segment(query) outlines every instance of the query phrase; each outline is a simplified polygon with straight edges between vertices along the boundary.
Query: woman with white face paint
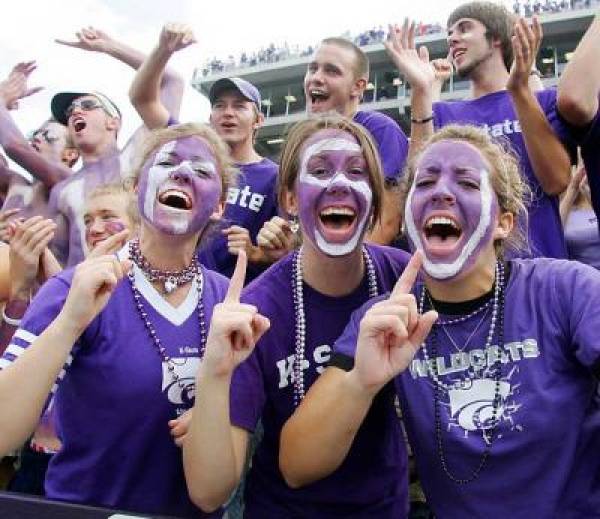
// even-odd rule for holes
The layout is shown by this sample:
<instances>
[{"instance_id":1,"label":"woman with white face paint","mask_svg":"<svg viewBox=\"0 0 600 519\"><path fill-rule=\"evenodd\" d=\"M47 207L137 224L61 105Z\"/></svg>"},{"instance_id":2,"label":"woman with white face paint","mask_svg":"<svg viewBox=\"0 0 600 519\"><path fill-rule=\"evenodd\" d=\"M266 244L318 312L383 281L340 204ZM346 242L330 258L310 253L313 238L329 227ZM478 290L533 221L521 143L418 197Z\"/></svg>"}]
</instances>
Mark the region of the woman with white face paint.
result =
<instances>
[{"instance_id":1,"label":"woman with white face paint","mask_svg":"<svg viewBox=\"0 0 600 519\"><path fill-rule=\"evenodd\" d=\"M192 407L195 391L194 378L204 351L212 308L225 297L227 279L198 265L195 247L212 219L219 215L227 188L233 174L225 145L209 126L186 124L153 133L140 153L140 165L136 168L138 203L142 219L139 235L114 256L106 255L84 261L75 269L67 269L46 283L33 301L0 362L0 395L10 395L12 403L0 399L0 413L13 418L0 433L0 453L20 444L33 429L50 391L54 396L53 403L62 447L52 460L46 476L46 497L143 513L198 518L199 512L187 496L180 451L182 414Z\"/></svg>"},{"instance_id":2,"label":"woman with white face paint","mask_svg":"<svg viewBox=\"0 0 600 519\"><path fill-rule=\"evenodd\" d=\"M541 259L504 261L503 249L520 241L515 223L524 212L524 188L515 159L492 142L488 135L473 127L448 126L436 133L409 167L405 196L405 218L410 244L418 250L390 295L368 303L351 317L350 323L336 343L331 364L287 424L281 436L281 468L287 479L310 482L342 462L376 393L393 380L399 398L409 440L415 454L418 472L428 501L436 517L530 517L532 512L541 517L594 517L600 509L600 414L598 392L600 348L596 333L600 324L600 273L586 265L562 260ZM416 280L422 263L422 280Z\"/></svg>"},{"instance_id":3,"label":"woman with white face paint","mask_svg":"<svg viewBox=\"0 0 600 519\"><path fill-rule=\"evenodd\" d=\"M209 511L223 504L237 484L243 468L249 436L261 418L265 434L257 449L246 481L245 517L275 518L288 517L401 517L407 508L407 493L406 470L406 453L389 388L380 391L362 431L348 455L348 463L326 479L306 488L289 488L278 468L279 433L282 427L326 365L333 344L345 326L352 311L374 296L388 290L408 259L404 252L384 247L363 244L364 232L380 215L383 177L375 145L362 127L337 115L300 121L291 131L282 154L278 194L281 207L299 219L302 247L281 260L245 288L240 299L231 302L213 319L204 362L198 374L199 394L193 413L193 422L184 447L184 461L190 493L196 504ZM240 325L241 316L250 305L270 320L270 329L254 348L247 336L253 328ZM383 430L387 433L374 438L373 431Z\"/></svg>"}]
</instances>

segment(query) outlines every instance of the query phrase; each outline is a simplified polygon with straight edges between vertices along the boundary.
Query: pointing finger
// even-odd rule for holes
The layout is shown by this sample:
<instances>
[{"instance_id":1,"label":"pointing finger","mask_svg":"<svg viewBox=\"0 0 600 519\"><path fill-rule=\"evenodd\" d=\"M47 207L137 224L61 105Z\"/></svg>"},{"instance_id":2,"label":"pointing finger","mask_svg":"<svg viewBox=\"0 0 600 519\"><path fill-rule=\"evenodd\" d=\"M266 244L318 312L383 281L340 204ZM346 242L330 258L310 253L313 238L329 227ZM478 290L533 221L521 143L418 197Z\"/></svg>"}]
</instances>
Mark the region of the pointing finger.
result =
<instances>
[{"instance_id":1,"label":"pointing finger","mask_svg":"<svg viewBox=\"0 0 600 519\"><path fill-rule=\"evenodd\" d=\"M423 259L422 252L418 249L413 255L411 259L405 268L400 278L396 283L392 292L392 296L403 294L410 293L419 272Z\"/></svg>"},{"instance_id":2,"label":"pointing finger","mask_svg":"<svg viewBox=\"0 0 600 519\"><path fill-rule=\"evenodd\" d=\"M243 289L245 279L247 263L247 258L244 250L240 250L238 253L238 257L235 269L230 281L229 286L224 301L227 302L239 302L242 289Z\"/></svg>"}]
</instances>

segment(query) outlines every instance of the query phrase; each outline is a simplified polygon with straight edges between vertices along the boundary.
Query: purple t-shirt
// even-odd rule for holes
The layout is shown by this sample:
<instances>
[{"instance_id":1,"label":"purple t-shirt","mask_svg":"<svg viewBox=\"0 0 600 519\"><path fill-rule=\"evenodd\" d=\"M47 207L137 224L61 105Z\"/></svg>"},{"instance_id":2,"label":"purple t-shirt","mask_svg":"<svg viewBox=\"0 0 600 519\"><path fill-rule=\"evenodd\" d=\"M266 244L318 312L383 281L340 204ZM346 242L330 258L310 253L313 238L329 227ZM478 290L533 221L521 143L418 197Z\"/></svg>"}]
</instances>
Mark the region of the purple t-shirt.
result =
<instances>
[{"instance_id":1,"label":"purple t-shirt","mask_svg":"<svg viewBox=\"0 0 600 519\"><path fill-rule=\"evenodd\" d=\"M297 490L289 489L281 475L278 462L280 431L295 409L292 370L295 348L295 323L292 293L292 255L288 255L247 286L242 295L242 301L256 305L261 313L270 319L271 327L247 361L240 365L234 373L231 391L231 420L233 425L252 431L260 418L264 427L264 438L257 448L246 483L245 516L249 518L324 517L404 517L407 509L407 457L398 419L393 406L393 392L391 387L379 395L356 438L346 461L335 473L317 482ZM331 346L344 328L352 311L361 306L369 297L367 275L356 290L347 296L335 298L323 295L304 284L304 303L307 326L305 358L308 364L304 372L304 382L306 391L324 369L330 357ZM408 260L406 253L386 247L368 245L368 250L375 266L380 294L390 289Z\"/></svg>"},{"instance_id":2,"label":"purple t-shirt","mask_svg":"<svg viewBox=\"0 0 600 519\"><path fill-rule=\"evenodd\" d=\"M600 372L600 344L597 337L600 326L600 272L577 262L539 258L531 260L513 260L506 293L503 344L499 348L497 338L487 350L483 349L489 329L489 314L469 340L481 317L481 313L457 324L434 327L438 354L432 355L433 331L427 339L429 355L441 381L448 386L463 381L465 386L441 390L440 404L443 449L449 469L454 476L467 478L478 466L485 447L484 430L491 422L495 384L490 367L498 357L502 366L499 380L500 418L493 440L490 455L478 478L464 486L451 481L442 469L435 429L434 397L435 383L428 370L421 348L409 368L395 379L409 440L416 456L418 472L430 505L437 516L450 519L470 517L552 518L597 517L600 507L600 397L596 375ZM353 357L360 320L372 302L353 314L349 325L334 346L336 355ZM442 319L454 318L459 312L450 310ZM419 299L422 287L419 283L414 291Z\"/></svg>"},{"instance_id":3,"label":"purple t-shirt","mask_svg":"<svg viewBox=\"0 0 600 519\"><path fill-rule=\"evenodd\" d=\"M600 234L598 226L598 219L592 208L573 208L569 214L565 226L565 236L570 259L576 260L594 267L600 270Z\"/></svg>"},{"instance_id":4,"label":"purple t-shirt","mask_svg":"<svg viewBox=\"0 0 600 519\"><path fill-rule=\"evenodd\" d=\"M528 207L529 246L533 257L541 256L559 258L566 258L567 254L558 207L558 197L549 195L544 192L533 171L526 149L519 121L515 111L510 94L505 90L486 95L476 99L433 103L434 121L436 129L452 123L471 124L484 127L494 139L507 141L520 159L521 171L532 190L533 198ZM572 157L575 156L575 146L568 129L559 117L556 107L556 89L548 89L536 93L538 101L550 124L559 138L567 147Z\"/></svg>"},{"instance_id":5,"label":"purple t-shirt","mask_svg":"<svg viewBox=\"0 0 600 519\"><path fill-rule=\"evenodd\" d=\"M397 179L402 176L408 152L408 140L403 131L394 120L382 113L378 112L371 112L359 111L354 115L353 120L367 129L371 134L378 148L385 178L388 179Z\"/></svg>"},{"instance_id":6,"label":"purple t-shirt","mask_svg":"<svg viewBox=\"0 0 600 519\"><path fill-rule=\"evenodd\" d=\"M252 241L256 246L256 237L265 222L278 214L276 184L278 169L278 165L269 159L265 158L258 162L250 164L238 165L240 172L237 186L229 188L220 228L224 229L232 225L237 225L248 229ZM227 238L221 234L219 230L201 249L199 257L201 262L206 266L230 278L235 268L237 256L230 254L227 247ZM253 279L263 270L258 266L250 264L246 276L247 282Z\"/></svg>"},{"instance_id":7,"label":"purple t-shirt","mask_svg":"<svg viewBox=\"0 0 600 519\"><path fill-rule=\"evenodd\" d=\"M195 280L184 303L176 308L164 300L135 266L136 285L142 296L142 302L163 346L174 362L184 388L178 386L163 363L135 305L131 285L126 278L119 283L105 308L91 323L76 343L54 390L54 405L62 448L52 459L46 476L45 493L51 499L96 505L141 513L188 517L205 517L192 503L188 496L183 470L181 449L174 444L167 423L193 406L196 374L199 364L200 325L196 309L198 296ZM20 355L59 313L67 296L74 270L68 269L47 282L35 297L2 360L7 365ZM203 268L205 322L209 324L214 305L223 299L228 284L225 277Z\"/></svg>"}]
</instances>

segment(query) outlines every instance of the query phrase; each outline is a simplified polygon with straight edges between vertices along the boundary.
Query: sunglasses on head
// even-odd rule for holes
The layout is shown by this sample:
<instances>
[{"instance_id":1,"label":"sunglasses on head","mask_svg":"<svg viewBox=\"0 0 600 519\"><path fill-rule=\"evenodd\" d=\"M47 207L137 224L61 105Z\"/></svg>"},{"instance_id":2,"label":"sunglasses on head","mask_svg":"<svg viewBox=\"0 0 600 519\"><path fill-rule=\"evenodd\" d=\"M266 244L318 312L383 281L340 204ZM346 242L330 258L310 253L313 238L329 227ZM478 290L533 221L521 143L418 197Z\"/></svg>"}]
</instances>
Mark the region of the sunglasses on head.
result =
<instances>
[{"instance_id":1,"label":"sunglasses on head","mask_svg":"<svg viewBox=\"0 0 600 519\"><path fill-rule=\"evenodd\" d=\"M51 134L49 129L38 129L31 134L31 136L30 140L34 140L38 136L44 139L47 144L51 144L58 141L59 137L56 136Z\"/></svg>"},{"instance_id":2,"label":"sunglasses on head","mask_svg":"<svg viewBox=\"0 0 600 519\"><path fill-rule=\"evenodd\" d=\"M68 119L76 108L78 108L84 111L89 111L100 108L105 108L98 100L94 99L84 99L82 100L76 100L72 102L66 110L65 113L66 118Z\"/></svg>"}]
</instances>

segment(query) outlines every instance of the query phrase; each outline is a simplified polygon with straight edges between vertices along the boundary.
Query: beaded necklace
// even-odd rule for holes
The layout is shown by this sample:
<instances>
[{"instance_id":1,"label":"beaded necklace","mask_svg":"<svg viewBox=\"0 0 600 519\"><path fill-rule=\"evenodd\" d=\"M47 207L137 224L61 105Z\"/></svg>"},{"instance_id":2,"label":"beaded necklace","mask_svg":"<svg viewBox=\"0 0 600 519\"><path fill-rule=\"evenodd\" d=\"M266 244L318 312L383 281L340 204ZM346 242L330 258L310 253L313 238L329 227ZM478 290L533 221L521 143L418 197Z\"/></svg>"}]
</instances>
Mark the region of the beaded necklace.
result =
<instances>
[{"instance_id":1,"label":"beaded necklace","mask_svg":"<svg viewBox=\"0 0 600 519\"><path fill-rule=\"evenodd\" d=\"M294 255L292 262L292 292L295 311L295 351L293 371L294 375L294 402L295 406L299 405L305 395L305 389L303 367L305 361L306 323L303 292L303 283L302 260L303 250L301 247ZM365 246L363 246L362 251L368 282L369 298L376 297L378 293L377 278L372 260Z\"/></svg>"},{"instance_id":2,"label":"beaded necklace","mask_svg":"<svg viewBox=\"0 0 600 519\"><path fill-rule=\"evenodd\" d=\"M163 364L165 364L173 382L177 384L179 388L183 390L185 386L181 380L179 375L176 371L176 366L171 357L167 355L165 347L162 344L154 326L150 320L142 301L142 297L137 286L136 287L134 269L130 269L128 277L132 290L136 307ZM199 358L202 359L204 354L206 342L206 335L205 314L203 301L204 275L195 255L194 256L191 263L185 270L189 270L193 271L193 275L191 279L196 279L197 298L197 311L200 327L200 337ZM138 263L140 255L135 254L136 248L139 252L139 242L136 240L130 242L129 250L131 259L140 269L149 280L145 270Z\"/></svg>"},{"instance_id":3,"label":"beaded necklace","mask_svg":"<svg viewBox=\"0 0 600 519\"><path fill-rule=\"evenodd\" d=\"M486 445L479 462L469 476L463 478L455 476L450 470L444 449L440 400L441 401L445 392L464 389L463 383L459 382L453 385L449 385L440 380L437 374L437 364L435 370L427 349L427 340L422 345L425 363L430 374L435 383L434 396L434 405L436 440L438 455L443 470L447 477L456 484L464 485L477 479L489 458L499 419L498 414L501 402L500 387L500 380L502 372L501 359L497 358L493 363L494 397L492 403L492 414L491 421L492 425L488 432L484 430ZM505 271L503 263L497 262L495 270L494 295L492 302L492 312L490 326L485 346L484 351L491 346L495 332L497 319L499 320L498 333L498 346L504 346L504 329ZM442 323L435 323L430 335L431 339L431 353L434 359L437 357L438 347L437 327ZM421 294L419 311L422 315L424 310L425 296L427 291L425 285ZM433 308L431 298L427 295L431 308ZM479 313L480 309L470 314Z\"/></svg>"}]
</instances>

